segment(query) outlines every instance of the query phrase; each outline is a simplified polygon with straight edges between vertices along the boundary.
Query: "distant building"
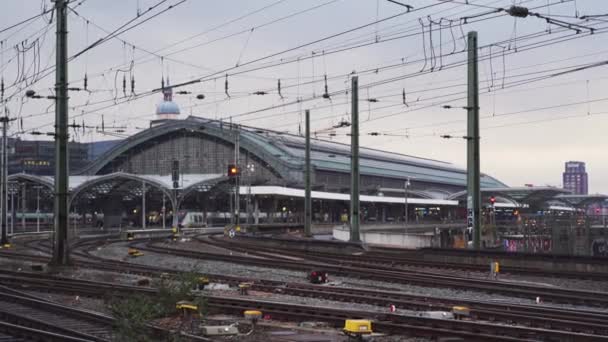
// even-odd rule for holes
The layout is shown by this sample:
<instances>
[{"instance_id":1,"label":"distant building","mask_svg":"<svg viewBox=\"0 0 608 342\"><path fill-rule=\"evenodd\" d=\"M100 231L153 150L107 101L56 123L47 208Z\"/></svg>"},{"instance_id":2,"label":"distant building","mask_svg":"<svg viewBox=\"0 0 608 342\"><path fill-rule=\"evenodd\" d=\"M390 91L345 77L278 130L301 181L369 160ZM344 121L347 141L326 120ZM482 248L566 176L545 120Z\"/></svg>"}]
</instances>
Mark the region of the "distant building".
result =
<instances>
[{"instance_id":1,"label":"distant building","mask_svg":"<svg viewBox=\"0 0 608 342\"><path fill-rule=\"evenodd\" d=\"M588 175L586 171L584 162L574 161L569 161L565 163L565 170L563 174L563 188L572 191L573 194L581 194L585 195L588 194Z\"/></svg>"},{"instance_id":2,"label":"distant building","mask_svg":"<svg viewBox=\"0 0 608 342\"><path fill-rule=\"evenodd\" d=\"M9 162L8 164L9 174L18 173L24 173L36 175L53 175L55 172L55 145L54 141L9 139L9 145L14 153L9 154ZM102 154L117 144L121 140L113 140L88 143L69 142L70 173L74 173L88 165L91 161L96 159Z\"/></svg>"}]
</instances>

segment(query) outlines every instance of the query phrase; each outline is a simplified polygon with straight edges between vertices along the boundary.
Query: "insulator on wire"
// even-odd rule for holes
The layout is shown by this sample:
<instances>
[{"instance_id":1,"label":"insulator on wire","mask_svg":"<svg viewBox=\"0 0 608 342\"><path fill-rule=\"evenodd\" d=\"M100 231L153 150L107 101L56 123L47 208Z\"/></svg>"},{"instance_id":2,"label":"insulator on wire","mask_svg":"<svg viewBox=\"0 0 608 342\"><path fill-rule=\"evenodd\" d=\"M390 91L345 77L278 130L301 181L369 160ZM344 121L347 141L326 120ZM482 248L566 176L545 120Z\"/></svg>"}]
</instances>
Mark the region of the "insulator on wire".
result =
<instances>
[{"instance_id":1,"label":"insulator on wire","mask_svg":"<svg viewBox=\"0 0 608 342\"><path fill-rule=\"evenodd\" d=\"M106 131L105 130L105 126L104 117L102 114L102 125L101 123L102 132Z\"/></svg>"},{"instance_id":2,"label":"insulator on wire","mask_svg":"<svg viewBox=\"0 0 608 342\"><path fill-rule=\"evenodd\" d=\"M408 103L407 105L406 97L406 93L404 88L402 92L402 96L403 104L407 107L409 107Z\"/></svg>"},{"instance_id":3,"label":"insulator on wire","mask_svg":"<svg viewBox=\"0 0 608 342\"><path fill-rule=\"evenodd\" d=\"M226 74L225 77L225 94L226 94L229 99L230 97L228 90L228 74Z\"/></svg>"},{"instance_id":4,"label":"insulator on wire","mask_svg":"<svg viewBox=\"0 0 608 342\"><path fill-rule=\"evenodd\" d=\"M278 94L282 100L284 98L281 91L281 81L282 80L278 79L278 85L277 83L278 90Z\"/></svg>"},{"instance_id":5,"label":"insulator on wire","mask_svg":"<svg viewBox=\"0 0 608 342\"><path fill-rule=\"evenodd\" d=\"M82 123L82 132L84 136L85 133L85 122L83 118Z\"/></svg>"},{"instance_id":6,"label":"insulator on wire","mask_svg":"<svg viewBox=\"0 0 608 342\"><path fill-rule=\"evenodd\" d=\"M133 75L131 78L131 94L135 94L135 79Z\"/></svg>"},{"instance_id":7,"label":"insulator on wire","mask_svg":"<svg viewBox=\"0 0 608 342\"><path fill-rule=\"evenodd\" d=\"M77 134L76 127L77 129L77 125L74 118L73 121L73 122L71 126L72 126L74 133L75 134Z\"/></svg>"},{"instance_id":8,"label":"insulator on wire","mask_svg":"<svg viewBox=\"0 0 608 342\"><path fill-rule=\"evenodd\" d=\"M0 81L0 93L2 98L4 98L5 88L4 78L3 77Z\"/></svg>"},{"instance_id":9,"label":"insulator on wire","mask_svg":"<svg viewBox=\"0 0 608 342\"><path fill-rule=\"evenodd\" d=\"M330 98L330 96L328 92L328 90L327 77L325 73L324 78L324 94L322 96L323 98L328 99Z\"/></svg>"},{"instance_id":10,"label":"insulator on wire","mask_svg":"<svg viewBox=\"0 0 608 342\"><path fill-rule=\"evenodd\" d=\"M381 134L378 132L370 132L369 135L372 136L378 136Z\"/></svg>"},{"instance_id":11,"label":"insulator on wire","mask_svg":"<svg viewBox=\"0 0 608 342\"><path fill-rule=\"evenodd\" d=\"M256 95L265 95L269 94L265 91L257 91L252 94Z\"/></svg>"},{"instance_id":12,"label":"insulator on wire","mask_svg":"<svg viewBox=\"0 0 608 342\"><path fill-rule=\"evenodd\" d=\"M165 88L165 84L164 77L165 76L161 77L161 88L163 89Z\"/></svg>"},{"instance_id":13,"label":"insulator on wire","mask_svg":"<svg viewBox=\"0 0 608 342\"><path fill-rule=\"evenodd\" d=\"M85 73L84 78L84 90L87 91L88 91L88 77L87 73Z\"/></svg>"},{"instance_id":14,"label":"insulator on wire","mask_svg":"<svg viewBox=\"0 0 608 342\"><path fill-rule=\"evenodd\" d=\"M518 6L512 5L506 12L510 15L514 17L525 18L529 15L529 9L525 7L521 6Z\"/></svg>"},{"instance_id":15,"label":"insulator on wire","mask_svg":"<svg viewBox=\"0 0 608 342\"><path fill-rule=\"evenodd\" d=\"M126 75L123 75L123 79L122 83L123 87L123 94L126 98Z\"/></svg>"}]
</instances>

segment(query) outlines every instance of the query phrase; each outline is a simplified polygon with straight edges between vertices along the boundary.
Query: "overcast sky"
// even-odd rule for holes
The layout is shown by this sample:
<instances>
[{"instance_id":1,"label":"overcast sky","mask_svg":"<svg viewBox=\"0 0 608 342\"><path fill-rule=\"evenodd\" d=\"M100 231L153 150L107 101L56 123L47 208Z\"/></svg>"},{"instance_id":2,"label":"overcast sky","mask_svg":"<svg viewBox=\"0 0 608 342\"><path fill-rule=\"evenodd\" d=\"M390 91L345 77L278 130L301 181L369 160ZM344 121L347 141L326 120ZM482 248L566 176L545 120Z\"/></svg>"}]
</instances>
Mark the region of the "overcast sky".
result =
<instances>
[{"instance_id":1,"label":"overcast sky","mask_svg":"<svg viewBox=\"0 0 608 342\"><path fill-rule=\"evenodd\" d=\"M303 128L302 110L311 109L312 127L319 137L348 143L349 128L330 129L341 121L350 119L349 73L359 75L361 142L363 146L466 165L466 145L464 139L441 139L440 134L466 135L466 110L441 108L442 104L466 107L466 55L463 34L475 30L479 35L481 114L481 170L514 187L526 184L560 186L565 160L586 161L590 192L608 193L608 167L606 135L608 128L608 66L583 67L608 60L608 16L583 21L580 16L608 14L608 2L595 0L489 0L469 1L472 5L436 0L401 0L414 7L414 11L303 47L299 46L402 13L406 8L384 0L255 0L185 0L146 0L114 1L86 0L73 3L69 19L69 53L70 57L107 34L98 28L113 31L142 13L136 24L160 12L167 11L118 36L126 42L112 38L69 63L70 87L82 87L86 71L90 93L70 92L71 120L91 126L106 126L104 134L92 129L72 133L77 141L114 139L116 134L133 134L148 126L162 95L140 96L160 86L164 76L173 84L200 78L203 82L177 89L194 93L173 97L181 108L183 118L190 114L215 119L221 119L294 133ZM53 74L30 85L32 78L46 75L54 63L54 23L49 26L50 14L10 30L0 33L3 43L1 68L7 88L11 116L20 117L10 131L52 131L53 105L46 100L25 100L22 95L27 88L44 95L52 94ZM3 28L40 13L42 8L53 6L49 0L3 0L0 18ZM537 17L515 19L495 10L515 3L529 7L531 11L558 21L552 25ZM135 77L136 95L123 98L122 77ZM556 24L577 23L580 33ZM325 74L331 99L323 99ZM158 2L163 3L150 12L145 11ZM227 73L229 99L224 91ZM277 87L279 78L282 86L281 99ZM195 99L197 94L205 94L205 100ZM267 95L252 95L261 90ZM24 139L36 138L25 133Z\"/></svg>"}]
</instances>

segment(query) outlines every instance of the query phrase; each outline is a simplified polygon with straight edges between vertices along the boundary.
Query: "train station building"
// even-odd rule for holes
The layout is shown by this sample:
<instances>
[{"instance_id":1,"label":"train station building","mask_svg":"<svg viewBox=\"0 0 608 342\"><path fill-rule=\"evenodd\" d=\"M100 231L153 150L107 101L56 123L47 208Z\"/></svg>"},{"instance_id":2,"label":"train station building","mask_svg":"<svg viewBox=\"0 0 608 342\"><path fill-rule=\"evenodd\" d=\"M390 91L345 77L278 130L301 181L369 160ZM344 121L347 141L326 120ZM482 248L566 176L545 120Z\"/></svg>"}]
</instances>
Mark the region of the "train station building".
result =
<instances>
[{"instance_id":1,"label":"train station building","mask_svg":"<svg viewBox=\"0 0 608 342\"><path fill-rule=\"evenodd\" d=\"M72 210L77 212L86 211L110 213L131 202L134 210L141 210L142 197L145 192L147 211L157 211L162 208L163 199L168 211L187 209L207 212L211 216L218 211L223 214L229 206L229 195L234 192L234 181L227 177L227 167L235 162L235 144L238 139L239 151L241 209L253 220L299 222L302 217L304 177L304 137L250 127L232 126L226 123L195 117L189 117L183 120L167 120L118 143L82 169L74 171L70 179ZM405 201L412 207L411 219L415 220L415 207L438 208L456 213L459 201L451 196L464 190L466 183L466 172L450 163L361 148L361 179L362 203L366 215L363 220L382 222L402 221ZM350 146L338 143L312 139L313 191L316 220L336 223L343 210L348 207L350 180ZM9 177L15 187L10 191L21 197L23 191L15 183L26 184L27 188L36 189L34 197L42 197L43 207L48 209L53 183L52 177L16 172ZM506 186L494 178L484 175L481 182L483 187L497 188ZM176 169L178 174L174 185L172 174ZM26 201L30 212L32 194ZM410 179L406 195L405 182Z\"/></svg>"},{"instance_id":2,"label":"train station building","mask_svg":"<svg viewBox=\"0 0 608 342\"><path fill-rule=\"evenodd\" d=\"M103 152L96 151L95 157L79 169L72 169L70 179L70 208L76 226L133 227L167 227L178 223L178 213L186 211L203 213L200 224L221 225L232 221L236 206L234 202L235 180L227 175L229 165L239 165L239 194L240 222L250 224L273 223L300 224L303 220L305 137L192 116L178 120L179 108L172 102L171 93L164 93L164 100L157 108L157 117L147 129L125 139L108 144ZM399 223L440 225L448 229L461 228L465 216L466 170L450 163L361 147L360 156L362 224L387 225ZM318 225L335 225L348 210L350 194L350 145L313 138L311 142L313 222ZM494 200L492 207L509 209L513 212L561 210L574 210L590 203L605 200L605 196L581 199L562 189L550 187L511 188L490 175L481 174L482 204ZM31 226L33 216L39 226L41 213L46 218L52 211L53 176L18 172L9 176L9 209L13 212L11 226Z\"/></svg>"}]
</instances>

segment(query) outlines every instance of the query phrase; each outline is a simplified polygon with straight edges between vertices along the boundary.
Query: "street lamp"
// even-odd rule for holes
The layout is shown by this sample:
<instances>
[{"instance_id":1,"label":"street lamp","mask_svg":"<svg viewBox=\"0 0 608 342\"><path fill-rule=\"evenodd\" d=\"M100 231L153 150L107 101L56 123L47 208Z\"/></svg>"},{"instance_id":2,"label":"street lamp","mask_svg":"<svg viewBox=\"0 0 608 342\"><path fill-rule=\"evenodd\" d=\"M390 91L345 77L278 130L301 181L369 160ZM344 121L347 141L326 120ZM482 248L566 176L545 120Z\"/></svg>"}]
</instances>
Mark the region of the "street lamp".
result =
<instances>
[{"instance_id":1,"label":"street lamp","mask_svg":"<svg viewBox=\"0 0 608 342\"><path fill-rule=\"evenodd\" d=\"M37 197L36 216L36 223L37 230L38 234L40 231L40 194L41 186L35 186L35 188L37 191Z\"/></svg>"},{"instance_id":2,"label":"street lamp","mask_svg":"<svg viewBox=\"0 0 608 342\"><path fill-rule=\"evenodd\" d=\"M405 182L404 184L404 188L405 208L405 218L404 220L406 228L408 224L408 190L411 185L410 178L408 177Z\"/></svg>"}]
</instances>

